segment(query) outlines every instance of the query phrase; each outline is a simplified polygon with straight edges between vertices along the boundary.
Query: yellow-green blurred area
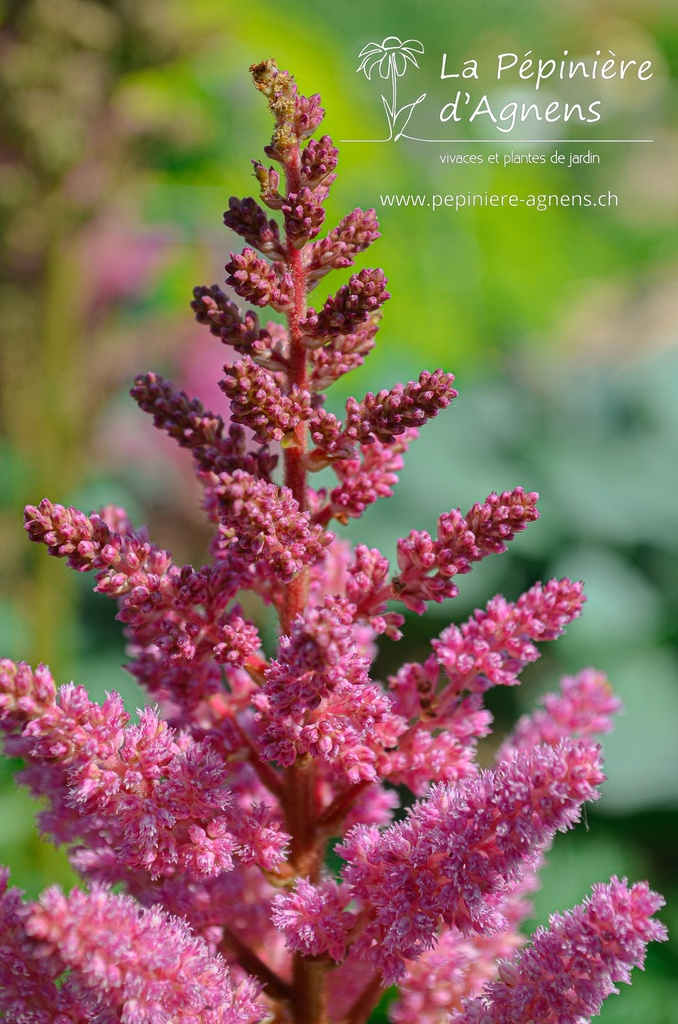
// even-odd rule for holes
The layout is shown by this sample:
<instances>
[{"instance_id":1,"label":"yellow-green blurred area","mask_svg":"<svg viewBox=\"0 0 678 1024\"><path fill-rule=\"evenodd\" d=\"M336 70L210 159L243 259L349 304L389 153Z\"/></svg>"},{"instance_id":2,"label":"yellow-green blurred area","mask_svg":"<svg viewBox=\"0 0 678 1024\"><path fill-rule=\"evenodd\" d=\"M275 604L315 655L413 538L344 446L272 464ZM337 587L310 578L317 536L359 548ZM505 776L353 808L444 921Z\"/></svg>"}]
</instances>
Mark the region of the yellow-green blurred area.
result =
<instances>
[{"instance_id":1,"label":"yellow-green blurred area","mask_svg":"<svg viewBox=\"0 0 678 1024\"><path fill-rule=\"evenodd\" d=\"M142 699L123 670L125 646L112 602L91 594L91 582L29 543L22 529L22 507L43 497L89 510L110 502L124 507L179 561L203 562L208 540L187 454L163 442L126 394L134 374L155 368L224 413L217 382L230 353L193 320L188 304L194 284L224 283L223 265L239 243L221 224L228 197L254 193L251 159L260 159L272 127L265 101L251 86L248 65L271 56L296 75L302 93L320 92L328 115L323 127L340 146L340 172L328 202L328 227L357 205L377 208L383 236L357 265L385 267L391 293L374 354L327 399L336 413L349 393L361 396L440 365L456 374L460 394L451 409L426 426L411 452L396 494L341 532L394 555L396 540L413 529L434 530L439 513L518 485L541 492L541 521L461 580L461 596L408 623L404 641L384 644L377 668L381 678L403 661L426 657L428 640L500 591L513 600L536 580L563 574L586 581L586 614L524 674L523 687L490 696L500 732L565 674L590 664L607 672L626 706L615 733L604 741L609 781L585 825L556 842L537 902L538 921L581 900L593 882L618 874L647 879L668 898L664 920L678 932L675 842L678 834L678 255L678 134L675 121L678 14L674 0L538 0L435 3L418 0L295 0L244 4L223 0L7 0L0 4L0 326L1 330L0 655L50 664L58 681L84 683L98 699L108 689L121 689L132 710ZM522 142L519 130L505 138L484 118L471 125L437 124L435 114L461 86L440 78L442 53L450 70L477 59L481 81L462 85L501 101L558 98L560 84L546 83L543 94L496 81L495 62L501 52L560 58L566 49L573 55L607 54L652 61L653 77L648 82L583 83L581 97L603 97L598 125L537 125L542 138L589 138L600 164L554 163L552 153L583 153L586 144ZM4 763L0 796L0 859L32 896L52 881L72 884L66 857L35 838L34 807L10 779L16 764ZM362 47L392 36L422 41L424 53L397 83L402 103L428 96L409 128L475 141L443 147L414 141L340 144L341 139L381 139L386 129L383 101L392 83L356 72ZM678 940L650 952L647 972L604 1007L607 1024L678 1022ZM527 208L383 207L380 196L470 193L616 194L618 206ZM349 278L350 270L325 279L312 299L317 305ZM440 152L483 154L482 165L442 164ZM544 165L504 157L545 153ZM653 143L601 143L595 140L641 138Z\"/></svg>"}]
</instances>

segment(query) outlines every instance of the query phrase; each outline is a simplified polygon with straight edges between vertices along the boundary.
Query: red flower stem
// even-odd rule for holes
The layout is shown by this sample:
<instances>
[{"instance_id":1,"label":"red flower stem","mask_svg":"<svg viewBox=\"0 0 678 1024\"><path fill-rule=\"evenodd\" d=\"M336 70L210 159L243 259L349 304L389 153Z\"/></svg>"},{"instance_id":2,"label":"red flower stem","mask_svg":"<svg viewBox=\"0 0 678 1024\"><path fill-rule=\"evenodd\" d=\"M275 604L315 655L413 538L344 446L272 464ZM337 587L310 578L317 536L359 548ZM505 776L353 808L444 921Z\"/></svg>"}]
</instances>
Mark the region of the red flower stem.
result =
<instances>
[{"instance_id":1,"label":"red flower stem","mask_svg":"<svg viewBox=\"0 0 678 1024\"><path fill-rule=\"evenodd\" d=\"M380 974L376 974L357 998L349 1009L340 1024L363 1024L369 1018L370 1014L378 1003L384 991L381 984Z\"/></svg>"},{"instance_id":2,"label":"red flower stem","mask_svg":"<svg viewBox=\"0 0 678 1024\"><path fill-rule=\"evenodd\" d=\"M293 969L293 997L292 1006L293 1018L296 1024L327 1024L328 1018L326 975L327 967L324 963L303 956L295 953Z\"/></svg>"},{"instance_id":3,"label":"red flower stem","mask_svg":"<svg viewBox=\"0 0 678 1024\"><path fill-rule=\"evenodd\" d=\"M219 947L219 951L228 961L230 953L235 955L241 967L249 974L255 977L266 986L266 992L270 997L281 1000L290 1000L292 993L291 986L277 975L270 967L263 962L257 954L253 951L225 926L223 926L223 939Z\"/></svg>"},{"instance_id":4,"label":"red flower stem","mask_svg":"<svg viewBox=\"0 0 678 1024\"><path fill-rule=\"evenodd\" d=\"M315 881L319 878L323 852L316 828L317 811L315 770L312 764L302 766L297 763L286 770L283 803L290 840L290 864L299 876ZM308 354L299 325L306 313L306 272L301 251L295 246L287 231L286 267L293 281L294 309L288 314L289 354L287 373L288 388L306 389L308 385ZM327 1024L327 1008L326 966L295 954L293 972L291 1008L295 1024ZM294 444L284 449L284 483L292 492L302 511L307 508L305 459L307 448L307 429L303 422L296 427ZM309 586L309 571L305 566L287 586L280 621L282 634L288 634L294 620L307 606ZM296 193L300 187L301 153L298 145L289 154L285 164L287 194Z\"/></svg>"},{"instance_id":5,"label":"red flower stem","mask_svg":"<svg viewBox=\"0 0 678 1024\"><path fill-rule=\"evenodd\" d=\"M289 343L288 388L296 385L302 390L308 386L307 352L299 325L306 312L306 271L301 253L287 233L287 251L286 264L293 281L294 297L294 308L288 315ZM295 430L295 443L284 450L284 483L292 492L302 511L306 509L306 481L305 458L307 446L307 430L303 421ZM308 568L303 568L287 587L286 598L281 617L282 632L287 634L293 620L306 606L308 594ZM298 145L290 154L286 167L287 194L298 192L300 184L300 150Z\"/></svg>"},{"instance_id":6,"label":"red flower stem","mask_svg":"<svg viewBox=\"0 0 678 1024\"><path fill-rule=\"evenodd\" d=\"M363 780L335 796L332 802L324 809L317 821L317 826L327 832L341 823L358 798L371 783Z\"/></svg>"}]
</instances>

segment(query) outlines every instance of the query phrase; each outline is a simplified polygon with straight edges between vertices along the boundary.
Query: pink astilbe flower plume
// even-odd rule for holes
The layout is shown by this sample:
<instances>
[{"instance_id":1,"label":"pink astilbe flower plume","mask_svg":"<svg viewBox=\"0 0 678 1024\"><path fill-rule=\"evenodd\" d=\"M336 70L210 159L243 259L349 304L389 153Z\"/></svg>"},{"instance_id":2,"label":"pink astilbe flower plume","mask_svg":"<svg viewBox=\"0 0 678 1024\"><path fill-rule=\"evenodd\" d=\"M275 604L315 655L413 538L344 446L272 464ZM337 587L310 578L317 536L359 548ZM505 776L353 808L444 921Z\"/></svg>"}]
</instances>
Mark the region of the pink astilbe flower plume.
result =
<instances>
[{"instance_id":1,"label":"pink astilbe flower plume","mask_svg":"<svg viewBox=\"0 0 678 1024\"><path fill-rule=\"evenodd\" d=\"M598 749L592 744L561 745L557 748L542 747L456 786L434 786L429 797L410 810L406 819L383 832L362 826L352 829L338 850L347 863L340 873L350 895L365 905L358 917L354 952L371 961L381 972L387 985L403 977L406 959L415 959L432 944L439 919L463 932L493 932L506 925L499 905L510 889L534 863L541 850L549 845L557 831L571 827L578 820L582 803L599 797L596 788L603 780ZM292 949L298 949L299 937L293 928L286 934ZM294 895L279 900L279 912L297 899ZM346 941L351 931L345 922Z\"/></svg>"},{"instance_id":2,"label":"pink astilbe flower plume","mask_svg":"<svg viewBox=\"0 0 678 1024\"><path fill-rule=\"evenodd\" d=\"M104 998L109 1007L118 1011L121 1024L164 1024L169 1020L188 1023L199 1020L209 1024L254 1024L264 1016L264 1007L257 1001L258 991L251 982L235 986L222 959L211 955L204 941L192 934L184 922L159 910L141 910L131 897L114 895L99 886L87 894L74 890L68 898L55 888L47 890L28 915L25 924L27 934L40 942L35 957L57 954L85 988Z\"/></svg>"},{"instance_id":3,"label":"pink astilbe flower plume","mask_svg":"<svg viewBox=\"0 0 678 1024\"><path fill-rule=\"evenodd\" d=\"M538 885L536 874L528 875L501 904L501 911L506 920L506 927L494 932L464 934L454 927L440 929L435 946L423 952L417 960L408 962L405 976L399 986L397 1003L389 1008L389 1015L394 1024L447 1024L450 1012L461 1008L464 999L479 992L485 983L495 977L497 961L511 956L526 943L526 938L519 930L519 926L532 914L533 908L528 896Z\"/></svg>"},{"instance_id":4,"label":"pink astilbe flower plume","mask_svg":"<svg viewBox=\"0 0 678 1024\"><path fill-rule=\"evenodd\" d=\"M514 602L497 595L462 623L450 615L421 662L404 657L383 682L376 675L380 649L408 633L408 616L457 597L461 576L506 546L538 518L536 493L521 486L490 495L464 513L449 501L432 531L413 531L398 541L393 567L381 549L334 536L379 499L389 499L419 431L457 399L454 375L441 367L346 400L342 415L325 406L325 391L363 363L373 348L389 293L383 269L353 267L380 235L375 210L354 209L327 230L325 203L336 176L339 154L328 135L310 139L325 117L318 95L303 96L291 75L266 59L250 70L273 115L273 138L253 166L259 197L231 197L223 224L247 244L227 258L225 282L193 289L190 308L226 354L213 411L152 371L136 376L131 396L194 465L212 534L204 566L180 565L114 505L89 514L45 498L24 510L27 536L80 573L93 573L94 590L113 601L127 641L128 669L152 702L133 720L116 692L97 705L81 684L57 687L47 666L0 660L0 728L6 753L25 762L18 779L43 803L37 820L42 834L64 848L83 886L67 896L54 887L30 904L0 876L0 1017L19 1024L254 1024L262 1019L289 1024L365 1024L387 985L399 986L389 1013L394 1024L457 1024L585 1024L664 930L651 916L662 903L644 884L597 886L586 904L552 920L521 953L537 873L557 832L573 827L604 778L596 734L607 732L620 705L604 675L591 668L571 677L491 748L496 760L482 745L493 729L486 691L520 684L522 670L583 611L583 585L566 579L534 584ZM328 273L353 269L310 306L309 295Z\"/></svg>"},{"instance_id":5,"label":"pink astilbe flower plume","mask_svg":"<svg viewBox=\"0 0 678 1024\"><path fill-rule=\"evenodd\" d=\"M666 928L651 917L665 902L644 883L637 883L629 888L626 882L613 877L609 885L597 884L583 904L568 912L551 916L548 928L540 928L532 938L531 945L512 961L502 961L499 965L500 980L488 983L481 995L466 1002L464 1009L451 1017L450 1024L527 1024L536 1020L549 1024L583 1024L599 1014L604 1000L612 993L618 993L615 982L630 982L631 967L643 967L647 942L667 939Z\"/></svg>"},{"instance_id":6,"label":"pink astilbe flower plume","mask_svg":"<svg viewBox=\"0 0 678 1024\"><path fill-rule=\"evenodd\" d=\"M565 677L560 681L560 694L548 694L540 699L541 708L531 714L521 717L512 733L506 739L497 754L498 761L512 759L520 752L541 743L557 744L564 737L582 737L610 732L613 727L612 715L620 712L622 708L621 700L615 695L607 678L604 674L593 669L585 669L573 677Z\"/></svg>"},{"instance_id":7,"label":"pink astilbe flower plume","mask_svg":"<svg viewBox=\"0 0 678 1024\"><path fill-rule=\"evenodd\" d=\"M42 949L36 957L36 943L26 932L26 921L31 907L22 902L20 890L7 887L8 873L4 868L0 873L0 1012L6 1021L29 1021L35 1024L85 1024L93 1019L101 1009L101 994L91 990L84 990L73 976L62 979L66 965L57 954Z\"/></svg>"}]
</instances>

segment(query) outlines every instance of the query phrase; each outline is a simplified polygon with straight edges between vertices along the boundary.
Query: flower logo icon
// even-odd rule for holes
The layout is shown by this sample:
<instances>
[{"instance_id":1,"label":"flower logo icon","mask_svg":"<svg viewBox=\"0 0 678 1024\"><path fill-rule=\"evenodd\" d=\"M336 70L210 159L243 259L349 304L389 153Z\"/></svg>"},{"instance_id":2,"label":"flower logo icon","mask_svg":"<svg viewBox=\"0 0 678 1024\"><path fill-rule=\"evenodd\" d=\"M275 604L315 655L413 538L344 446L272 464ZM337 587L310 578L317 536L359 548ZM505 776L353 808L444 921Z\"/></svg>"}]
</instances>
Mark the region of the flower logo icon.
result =
<instances>
[{"instance_id":1,"label":"flower logo icon","mask_svg":"<svg viewBox=\"0 0 678 1024\"><path fill-rule=\"evenodd\" d=\"M408 40L403 42L394 35L383 40L381 44L372 42L367 44L359 54L363 59L357 71L363 70L367 78L371 79L372 71L378 67L380 76L385 79L404 76L409 61L418 68L418 64L414 53L424 53L423 44L417 40Z\"/></svg>"},{"instance_id":2,"label":"flower logo icon","mask_svg":"<svg viewBox=\"0 0 678 1024\"><path fill-rule=\"evenodd\" d=\"M379 76L386 81L390 80L392 85L390 102L382 93L382 99L386 113L389 127L389 138L383 141L397 140L402 137L415 107L425 99L426 93L422 94L418 99L398 109L397 100L397 80L405 74L409 63L419 68L415 54L424 54L424 46L419 40L409 39L403 42L397 37L391 36L383 39L381 43L370 42L361 50L359 56L361 60L356 72L363 71L367 79L371 80L374 72L378 70Z\"/></svg>"}]
</instances>

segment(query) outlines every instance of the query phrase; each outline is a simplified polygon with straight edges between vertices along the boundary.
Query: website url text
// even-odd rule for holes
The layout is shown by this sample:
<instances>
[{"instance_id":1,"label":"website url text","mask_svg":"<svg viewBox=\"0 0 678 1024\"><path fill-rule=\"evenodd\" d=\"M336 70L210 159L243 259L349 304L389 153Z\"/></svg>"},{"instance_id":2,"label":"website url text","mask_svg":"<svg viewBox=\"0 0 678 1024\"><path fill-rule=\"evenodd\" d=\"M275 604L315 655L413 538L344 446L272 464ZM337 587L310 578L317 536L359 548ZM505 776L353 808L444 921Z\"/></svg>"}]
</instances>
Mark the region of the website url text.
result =
<instances>
[{"instance_id":1,"label":"website url text","mask_svg":"<svg viewBox=\"0 0 678 1024\"><path fill-rule=\"evenodd\" d=\"M379 199L382 207L421 207L434 209L449 208L456 210L475 207L503 207L516 208L522 205L542 212L552 207L617 207L619 203L618 195L608 192L596 196L589 194L528 194L522 197L516 194L480 193L437 194L425 195L416 194L380 195Z\"/></svg>"}]
</instances>

